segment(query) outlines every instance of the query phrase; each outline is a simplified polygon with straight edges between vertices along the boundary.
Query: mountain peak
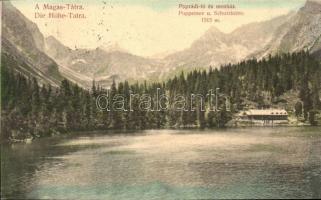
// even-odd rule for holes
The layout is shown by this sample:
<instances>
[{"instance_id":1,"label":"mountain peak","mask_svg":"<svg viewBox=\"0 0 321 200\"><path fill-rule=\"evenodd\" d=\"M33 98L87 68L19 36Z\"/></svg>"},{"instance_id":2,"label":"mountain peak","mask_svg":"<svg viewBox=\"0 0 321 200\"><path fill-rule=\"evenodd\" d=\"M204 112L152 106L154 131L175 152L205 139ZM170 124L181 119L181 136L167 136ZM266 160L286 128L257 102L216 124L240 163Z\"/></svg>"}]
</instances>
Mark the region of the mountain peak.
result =
<instances>
[{"instance_id":1,"label":"mountain peak","mask_svg":"<svg viewBox=\"0 0 321 200\"><path fill-rule=\"evenodd\" d=\"M211 40L215 40L213 41L219 40L225 36L225 33L221 32L219 29L214 26L213 26L209 28L200 39L201 40L206 40L204 41ZM196 41L194 41L193 43L194 45Z\"/></svg>"},{"instance_id":2,"label":"mountain peak","mask_svg":"<svg viewBox=\"0 0 321 200\"><path fill-rule=\"evenodd\" d=\"M307 0L304 6L305 7L303 7L299 10L302 11L306 13L316 14L320 14L321 10L321 0Z\"/></svg>"},{"instance_id":3,"label":"mountain peak","mask_svg":"<svg viewBox=\"0 0 321 200\"><path fill-rule=\"evenodd\" d=\"M53 36L49 35L51 36L46 37L45 39L47 43L50 43L61 46L65 48L68 48L66 46L61 43L58 39Z\"/></svg>"},{"instance_id":4,"label":"mountain peak","mask_svg":"<svg viewBox=\"0 0 321 200\"><path fill-rule=\"evenodd\" d=\"M314 3L321 4L321 0L307 0L306 4L307 3Z\"/></svg>"},{"instance_id":5,"label":"mountain peak","mask_svg":"<svg viewBox=\"0 0 321 200\"><path fill-rule=\"evenodd\" d=\"M217 28L218 27L212 26L211 26L206 32L206 34L222 34L224 33Z\"/></svg>"},{"instance_id":6,"label":"mountain peak","mask_svg":"<svg viewBox=\"0 0 321 200\"><path fill-rule=\"evenodd\" d=\"M128 51L123 48L118 44L120 43L112 43L112 44L101 46L99 48L107 52L124 52L128 53Z\"/></svg>"}]
</instances>

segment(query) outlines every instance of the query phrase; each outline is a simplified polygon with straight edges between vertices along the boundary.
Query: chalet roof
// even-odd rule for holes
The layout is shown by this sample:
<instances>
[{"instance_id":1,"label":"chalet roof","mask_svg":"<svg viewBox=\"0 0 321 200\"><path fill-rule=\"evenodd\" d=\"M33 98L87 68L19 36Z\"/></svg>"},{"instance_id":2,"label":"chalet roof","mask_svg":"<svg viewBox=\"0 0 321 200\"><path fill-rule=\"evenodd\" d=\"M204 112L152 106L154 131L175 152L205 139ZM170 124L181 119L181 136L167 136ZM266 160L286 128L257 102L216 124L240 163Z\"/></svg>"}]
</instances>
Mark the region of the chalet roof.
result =
<instances>
[{"instance_id":1,"label":"chalet roof","mask_svg":"<svg viewBox=\"0 0 321 200\"><path fill-rule=\"evenodd\" d=\"M283 109L268 109L264 110L256 109L251 109L247 111L245 111L245 115L272 115L277 116L284 115L288 115L287 111Z\"/></svg>"}]
</instances>

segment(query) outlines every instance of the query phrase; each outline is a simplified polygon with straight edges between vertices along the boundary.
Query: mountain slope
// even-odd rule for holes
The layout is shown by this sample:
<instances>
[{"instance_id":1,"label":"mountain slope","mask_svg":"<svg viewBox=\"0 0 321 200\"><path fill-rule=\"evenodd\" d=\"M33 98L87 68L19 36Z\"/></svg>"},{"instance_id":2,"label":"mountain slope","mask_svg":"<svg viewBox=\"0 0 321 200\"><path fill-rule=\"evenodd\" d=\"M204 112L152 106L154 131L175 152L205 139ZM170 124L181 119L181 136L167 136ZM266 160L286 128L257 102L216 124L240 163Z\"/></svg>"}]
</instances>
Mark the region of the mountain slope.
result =
<instances>
[{"instance_id":1,"label":"mountain slope","mask_svg":"<svg viewBox=\"0 0 321 200\"><path fill-rule=\"evenodd\" d=\"M232 32L227 34L221 32L214 27L210 29L200 38L193 43L189 48L177 53L168 56L165 60L166 66L172 70L178 69L180 70L203 67L206 68L210 66L215 67L230 63L235 63L245 59L254 58L260 59L271 54L300 51L301 50L308 50L317 57L321 57L320 53L321 47L321 3L316 1L308 0L304 6L298 11L266 21L244 25L238 28Z\"/></svg>"},{"instance_id":2,"label":"mountain slope","mask_svg":"<svg viewBox=\"0 0 321 200\"><path fill-rule=\"evenodd\" d=\"M11 64L11 67L23 74L29 76L33 76L37 78L41 84L49 83L55 86L59 85L63 78L59 72L58 67L54 60L49 57L42 51L44 48L44 39L36 24L33 23L23 16L9 1L2 2L2 34L1 39L2 53L2 59L6 62Z\"/></svg>"},{"instance_id":3,"label":"mountain slope","mask_svg":"<svg viewBox=\"0 0 321 200\"><path fill-rule=\"evenodd\" d=\"M300 50L304 49L311 50L311 52L319 50L317 43L320 42L321 32L321 2L313 1L308 0L304 7L300 9L294 19L291 27L283 38L280 45L279 49L283 52L291 52Z\"/></svg>"},{"instance_id":4,"label":"mountain slope","mask_svg":"<svg viewBox=\"0 0 321 200\"><path fill-rule=\"evenodd\" d=\"M166 59L167 66L171 68L193 68L204 67L206 68L210 66L215 67L229 63L235 63L240 61L252 54L263 49L268 44L274 40L274 33L282 27L293 16L293 12L287 15L278 17L268 21L257 23L253 23L242 26L230 33L226 34L213 27L207 31L204 35L193 43L189 49L170 55Z\"/></svg>"},{"instance_id":5,"label":"mountain slope","mask_svg":"<svg viewBox=\"0 0 321 200\"><path fill-rule=\"evenodd\" d=\"M46 53L54 59L61 67L61 71L65 76L74 81L79 82L79 79L85 80L81 84L88 88L94 78L101 86L109 86L113 79L120 80L139 80L146 79L156 74L158 69L160 69L161 64L155 60L145 58L133 55L129 53L116 50L107 51L101 48L91 49L93 50L83 49L79 49L73 50L63 45L55 37L48 37L46 40Z\"/></svg>"},{"instance_id":6,"label":"mountain slope","mask_svg":"<svg viewBox=\"0 0 321 200\"><path fill-rule=\"evenodd\" d=\"M273 41L264 47L261 51L256 53L251 56L255 57L260 58L270 54L293 52L304 50L308 50L314 55L318 58L320 58L321 42L320 43L321 31L321 2L314 1L308 0L304 6L281 27L275 32Z\"/></svg>"}]
</instances>

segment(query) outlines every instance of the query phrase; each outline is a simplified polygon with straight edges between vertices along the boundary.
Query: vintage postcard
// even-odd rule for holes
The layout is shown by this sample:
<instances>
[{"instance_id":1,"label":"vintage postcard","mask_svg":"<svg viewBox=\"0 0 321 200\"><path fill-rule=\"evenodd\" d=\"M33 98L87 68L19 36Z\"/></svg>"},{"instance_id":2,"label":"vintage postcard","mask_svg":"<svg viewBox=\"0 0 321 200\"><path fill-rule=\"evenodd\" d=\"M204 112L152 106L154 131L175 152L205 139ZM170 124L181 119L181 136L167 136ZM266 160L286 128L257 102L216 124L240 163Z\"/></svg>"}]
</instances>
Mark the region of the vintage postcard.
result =
<instances>
[{"instance_id":1,"label":"vintage postcard","mask_svg":"<svg viewBox=\"0 0 321 200\"><path fill-rule=\"evenodd\" d=\"M316 199L321 197L321 0L0 0L1 24L1 199L127 200L221 199Z\"/></svg>"}]
</instances>

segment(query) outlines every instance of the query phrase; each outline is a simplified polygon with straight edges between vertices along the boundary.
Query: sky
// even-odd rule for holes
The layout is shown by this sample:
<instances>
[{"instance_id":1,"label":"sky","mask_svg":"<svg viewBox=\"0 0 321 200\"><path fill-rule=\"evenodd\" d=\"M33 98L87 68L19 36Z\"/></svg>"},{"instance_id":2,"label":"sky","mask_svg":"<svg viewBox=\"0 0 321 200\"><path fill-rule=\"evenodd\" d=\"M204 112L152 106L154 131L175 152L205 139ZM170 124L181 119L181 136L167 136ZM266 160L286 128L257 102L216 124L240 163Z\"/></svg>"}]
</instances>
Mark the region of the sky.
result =
<instances>
[{"instance_id":1,"label":"sky","mask_svg":"<svg viewBox=\"0 0 321 200\"><path fill-rule=\"evenodd\" d=\"M305 0L99 0L92 0L88 1L82 0L28 0L20 1L11 1L26 17L37 24L40 30L46 37L51 35L55 37L65 45L73 49L78 48L82 48L93 49L98 47L102 47L106 49L112 48L119 48L136 55L147 57L160 57L167 54L187 48L197 39L203 35L210 27L214 26L223 32L228 33L232 31L236 28L245 24L267 20L277 16L286 14L291 11L295 11L304 5ZM240 11L245 14L237 16L227 16L213 17L213 19L219 19L219 22L213 22L203 23L200 16L182 16L178 15L179 10L179 4L211 4L215 5L230 4L234 4L236 8L234 10ZM85 10L73 11L73 13L85 13L86 19L61 19L35 18L35 12L41 12L47 14L52 11L43 10L43 4L48 4L53 5L63 5L69 3L76 3L83 6ZM35 8L38 4L39 9Z\"/></svg>"}]
</instances>

